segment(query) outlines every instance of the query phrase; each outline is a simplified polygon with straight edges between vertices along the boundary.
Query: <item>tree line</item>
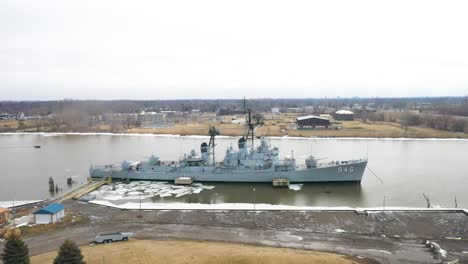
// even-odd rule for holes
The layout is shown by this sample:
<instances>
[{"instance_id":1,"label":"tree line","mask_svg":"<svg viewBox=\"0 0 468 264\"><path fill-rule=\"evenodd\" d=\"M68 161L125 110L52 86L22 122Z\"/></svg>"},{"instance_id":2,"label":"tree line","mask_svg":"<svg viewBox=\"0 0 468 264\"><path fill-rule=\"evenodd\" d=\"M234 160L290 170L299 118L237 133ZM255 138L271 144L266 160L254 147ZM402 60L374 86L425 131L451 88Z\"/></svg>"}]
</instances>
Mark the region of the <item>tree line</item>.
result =
<instances>
[{"instance_id":1,"label":"tree line","mask_svg":"<svg viewBox=\"0 0 468 264\"><path fill-rule=\"evenodd\" d=\"M45 115L63 112L67 109L80 109L89 115L96 115L110 113L135 113L143 110L152 111L158 111L162 110L171 111L190 111L196 109L202 112L215 112L221 109L243 110L244 108L244 99L204 99L162 100L79 100L65 99L56 101L0 101L0 112L15 113L21 112L32 115ZM404 98L334 98L274 99L265 98L259 99L247 99L245 102L245 107L250 108L256 112L270 112L272 107L287 108L299 108L309 106L319 106L338 109L351 107L356 104L365 108L369 106L378 110L389 108L401 111L408 108L417 108L422 104L427 104L425 111L438 112L442 114L468 116L468 100L466 96L464 97L426 97Z\"/></svg>"},{"instance_id":2,"label":"tree line","mask_svg":"<svg viewBox=\"0 0 468 264\"><path fill-rule=\"evenodd\" d=\"M365 113L361 112L359 116L365 121L376 122L378 121L383 122L393 122L401 124L403 127L407 128L410 126L420 126L446 131L459 132L468 133L468 117L448 115L448 114L423 113L409 111L401 112L378 111L376 112L369 112Z\"/></svg>"},{"instance_id":3,"label":"tree line","mask_svg":"<svg viewBox=\"0 0 468 264\"><path fill-rule=\"evenodd\" d=\"M5 264L29 264L30 262L29 251L28 247L20 237L18 234L13 233L7 237L3 252L1 255L2 262ZM53 264L86 264L86 263L79 247L72 241L67 239L60 247L57 257L54 259Z\"/></svg>"}]
</instances>

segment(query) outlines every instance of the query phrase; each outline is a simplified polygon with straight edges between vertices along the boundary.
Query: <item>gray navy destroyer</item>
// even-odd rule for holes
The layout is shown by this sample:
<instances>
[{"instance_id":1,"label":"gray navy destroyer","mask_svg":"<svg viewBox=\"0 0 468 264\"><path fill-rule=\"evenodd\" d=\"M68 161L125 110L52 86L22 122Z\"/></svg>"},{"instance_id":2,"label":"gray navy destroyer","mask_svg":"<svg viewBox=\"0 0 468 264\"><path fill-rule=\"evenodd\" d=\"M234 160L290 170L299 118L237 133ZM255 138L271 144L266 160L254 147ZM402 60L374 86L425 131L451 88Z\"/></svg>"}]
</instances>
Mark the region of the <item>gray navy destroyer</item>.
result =
<instances>
[{"instance_id":1,"label":"gray navy destroyer","mask_svg":"<svg viewBox=\"0 0 468 264\"><path fill-rule=\"evenodd\" d=\"M193 150L178 161L162 161L158 155L153 155L146 160L134 162L130 161L124 161L119 165L91 166L89 170L91 177L96 178L110 177L114 179L125 180L150 180L173 181L179 178L189 178L194 181L201 182L271 182L280 179L284 179L292 183L319 182L360 182L367 164L367 159L322 162L313 156L306 158L304 164L297 164L294 155L281 159L278 147L271 147L265 138L260 138L260 144L256 149L254 143L254 125L252 124L249 112L248 134L238 140L238 149L234 150L232 146L227 149L222 162L215 162L215 137L218 133L214 127L210 127L210 139L208 144L205 142L201 144L199 153ZM247 139L251 140L251 145L249 146Z\"/></svg>"}]
</instances>

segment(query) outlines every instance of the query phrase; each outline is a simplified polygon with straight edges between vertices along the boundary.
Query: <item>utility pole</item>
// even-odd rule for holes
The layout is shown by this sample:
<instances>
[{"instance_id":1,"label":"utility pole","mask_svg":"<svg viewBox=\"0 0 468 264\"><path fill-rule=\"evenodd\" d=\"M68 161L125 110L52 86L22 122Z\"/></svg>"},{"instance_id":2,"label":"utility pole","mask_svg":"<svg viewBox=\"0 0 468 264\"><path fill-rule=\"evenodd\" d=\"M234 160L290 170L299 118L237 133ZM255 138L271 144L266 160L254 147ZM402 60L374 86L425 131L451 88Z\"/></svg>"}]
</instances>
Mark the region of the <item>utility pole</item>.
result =
<instances>
[{"instance_id":1,"label":"utility pole","mask_svg":"<svg viewBox=\"0 0 468 264\"><path fill-rule=\"evenodd\" d=\"M255 194L256 189L254 188L253 187L254 199L254 212L256 209L256 192Z\"/></svg>"},{"instance_id":2,"label":"utility pole","mask_svg":"<svg viewBox=\"0 0 468 264\"><path fill-rule=\"evenodd\" d=\"M253 215L254 219L254 225L256 228L256 192L255 192L256 190L257 189L253 188L254 198L254 217Z\"/></svg>"},{"instance_id":3,"label":"utility pole","mask_svg":"<svg viewBox=\"0 0 468 264\"><path fill-rule=\"evenodd\" d=\"M383 202L383 210L385 213L385 209L386 197L384 193Z\"/></svg>"},{"instance_id":4,"label":"utility pole","mask_svg":"<svg viewBox=\"0 0 468 264\"><path fill-rule=\"evenodd\" d=\"M246 99L244 95L243 104L243 108L245 114L246 112Z\"/></svg>"}]
</instances>

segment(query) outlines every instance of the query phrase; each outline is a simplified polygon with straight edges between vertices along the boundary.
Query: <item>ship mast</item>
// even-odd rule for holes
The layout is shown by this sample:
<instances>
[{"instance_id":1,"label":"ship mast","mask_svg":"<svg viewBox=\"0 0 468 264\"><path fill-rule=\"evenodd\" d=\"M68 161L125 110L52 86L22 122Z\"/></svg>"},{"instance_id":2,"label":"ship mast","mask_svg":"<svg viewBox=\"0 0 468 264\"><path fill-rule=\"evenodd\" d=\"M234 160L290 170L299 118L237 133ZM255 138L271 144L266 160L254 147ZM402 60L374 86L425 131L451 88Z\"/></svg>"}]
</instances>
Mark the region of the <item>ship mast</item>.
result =
<instances>
[{"instance_id":1,"label":"ship mast","mask_svg":"<svg viewBox=\"0 0 468 264\"><path fill-rule=\"evenodd\" d=\"M209 146L211 147L212 151L213 166L215 166L215 136L219 134L219 133L214 126L210 126L209 133L210 137Z\"/></svg>"},{"instance_id":2,"label":"ship mast","mask_svg":"<svg viewBox=\"0 0 468 264\"><path fill-rule=\"evenodd\" d=\"M248 125L247 123L248 129L248 133L247 131L246 139L250 138L249 137L249 135L251 135L252 147L252 151L254 148L254 124L252 122L251 114L251 110L249 107L248 112Z\"/></svg>"}]
</instances>

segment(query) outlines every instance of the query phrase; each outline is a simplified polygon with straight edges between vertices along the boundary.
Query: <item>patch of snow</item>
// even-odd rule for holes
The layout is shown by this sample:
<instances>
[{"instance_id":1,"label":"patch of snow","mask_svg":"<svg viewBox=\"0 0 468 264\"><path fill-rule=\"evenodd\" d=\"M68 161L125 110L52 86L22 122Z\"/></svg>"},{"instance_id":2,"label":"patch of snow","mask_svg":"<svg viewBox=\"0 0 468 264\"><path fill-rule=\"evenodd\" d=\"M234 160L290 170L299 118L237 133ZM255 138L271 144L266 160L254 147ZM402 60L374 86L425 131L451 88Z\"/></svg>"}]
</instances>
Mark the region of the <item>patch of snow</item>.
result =
<instances>
[{"instance_id":1,"label":"patch of snow","mask_svg":"<svg viewBox=\"0 0 468 264\"><path fill-rule=\"evenodd\" d=\"M303 237L295 235L288 235L300 241L304 240L303 239Z\"/></svg>"},{"instance_id":2,"label":"patch of snow","mask_svg":"<svg viewBox=\"0 0 468 264\"><path fill-rule=\"evenodd\" d=\"M303 185L304 184L291 184L287 187L291 190L297 191L301 190L301 189Z\"/></svg>"},{"instance_id":3,"label":"patch of snow","mask_svg":"<svg viewBox=\"0 0 468 264\"><path fill-rule=\"evenodd\" d=\"M0 207L7 208L15 207L24 205L36 203L44 201L42 200L19 200L17 201L0 201Z\"/></svg>"},{"instance_id":4,"label":"patch of snow","mask_svg":"<svg viewBox=\"0 0 468 264\"><path fill-rule=\"evenodd\" d=\"M461 240L461 237L445 237L445 239L454 240Z\"/></svg>"},{"instance_id":5,"label":"patch of snow","mask_svg":"<svg viewBox=\"0 0 468 264\"><path fill-rule=\"evenodd\" d=\"M385 253L391 255L392 255L392 253L388 251L382 250L377 250L380 252Z\"/></svg>"},{"instance_id":6,"label":"patch of snow","mask_svg":"<svg viewBox=\"0 0 468 264\"><path fill-rule=\"evenodd\" d=\"M441 257L446 258L447 251L441 248L438 243L431 241L427 240L425 244L433 250L435 254L439 254Z\"/></svg>"},{"instance_id":7,"label":"patch of snow","mask_svg":"<svg viewBox=\"0 0 468 264\"><path fill-rule=\"evenodd\" d=\"M462 251L463 254L468 254L468 251Z\"/></svg>"},{"instance_id":8,"label":"patch of snow","mask_svg":"<svg viewBox=\"0 0 468 264\"><path fill-rule=\"evenodd\" d=\"M254 204L250 203L223 203L213 204L191 203L156 203L146 202L141 204L141 208L144 209L171 210L246 210L251 211ZM256 210L312 210L317 209L317 207L297 206L283 205L261 204L255 204ZM117 208L122 209L139 209L139 203L133 202L129 202L121 204L113 204L111 201L95 199L97 200L90 201L90 203L103 205ZM351 210L349 208L343 207L341 209Z\"/></svg>"},{"instance_id":9,"label":"patch of snow","mask_svg":"<svg viewBox=\"0 0 468 264\"><path fill-rule=\"evenodd\" d=\"M446 258L447 252L447 251L441 248L439 251L439 254L442 256L440 257Z\"/></svg>"},{"instance_id":10,"label":"patch of snow","mask_svg":"<svg viewBox=\"0 0 468 264\"><path fill-rule=\"evenodd\" d=\"M337 233L345 233L346 231L342 229L335 229L334 231Z\"/></svg>"},{"instance_id":11,"label":"patch of snow","mask_svg":"<svg viewBox=\"0 0 468 264\"><path fill-rule=\"evenodd\" d=\"M376 251L387 254L392 255L392 253L388 251L375 249L366 249L369 251Z\"/></svg>"},{"instance_id":12,"label":"patch of snow","mask_svg":"<svg viewBox=\"0 0 468 264\"><path fill-rule=\"evenodd\" d=\"M252 210L254 204L250 203L227 203L211 204L189 203L156 203L144 201L142 204L142 209L155 210L248 210ZM90 203L93 203L123 209L132 209L139 208L139 204L131 201L125 201L131 199L139 199L139 196L132 197L118 194L124 193L135 187L138 182L133 183L130 189L127 184L123 183L116 184L116 190L113 192L111 188L99 189L91 194L96 194L96 199ZM190 195L197 194L206 189L212 189L215 187L198 183L186 186L178 186L166 183L154 182L148 185L152 187L142 195L142 198L157 197L165 198L163 197ZM324 207L304 206L261 204L255 204L256 210L283 210L306 211L350 211L366 213L384 213L381 207ZM454 208L439 208L441 209L427 208L397 207L386 207L384 212L397 211L407 211L411 212L418 211L452 211L457 212L464 211L464 209ZM118 205L112 202L120 200Z\"/></svg>"}]
</instances>

